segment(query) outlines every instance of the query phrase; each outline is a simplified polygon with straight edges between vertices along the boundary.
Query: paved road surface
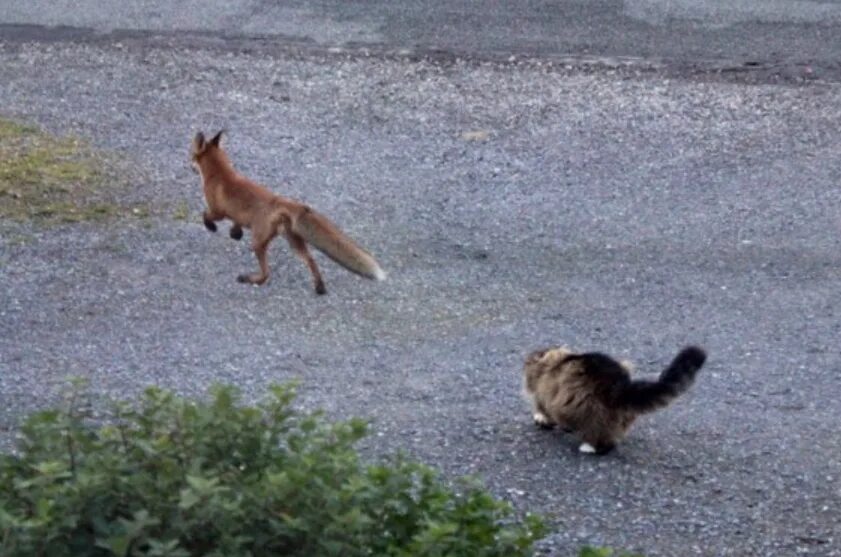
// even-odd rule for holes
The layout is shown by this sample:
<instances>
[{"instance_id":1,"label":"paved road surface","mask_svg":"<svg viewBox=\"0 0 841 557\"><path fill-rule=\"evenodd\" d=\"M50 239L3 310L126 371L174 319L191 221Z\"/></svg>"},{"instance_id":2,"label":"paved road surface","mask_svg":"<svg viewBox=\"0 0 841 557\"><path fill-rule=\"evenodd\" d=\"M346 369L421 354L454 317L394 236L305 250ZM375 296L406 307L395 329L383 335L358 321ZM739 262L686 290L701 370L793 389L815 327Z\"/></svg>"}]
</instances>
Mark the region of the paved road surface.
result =
<instances>
[{"instance_id":1,"label":"paved road surface","mask_svg":"<svg viewBox=\"0 0 841 557\"><path fill-rule=\"evenodd\" d=\"M557 527L542 548L551 555L569 555L581 543L609 544L659 555L841 555L838 510L841 506L841 362L837 346L841 324L841 188L841 87L821 81L754 85L662 69L546 66L556 49L531 64L337 53L297 47L301 41L218 40L209 30L246 7L227 2L228 16L213 18L196 9L183 11L206 30L204 37L141 33L112 35L4 27L0 35L0 111L63 133L77 133L126 160L131 199L152 204L160 213L151 219L50 228L0 222L0 421L7 443L21 414L55 400L67 374L88 376L99 393L126 397L152 383L197 396L213 381L235 382L254 398L272 381L301 378L301 405L326 408L331 416L364 415L374 420L369 453L403 449L451 474L475 473L517 506L552 513ZM686 342L705 345L711 356L694 389L671 408L642 420L619 450L604 459L581 458L570 438L535 430L519 394L519 371L525 352L557 341L633 359L643 373L657 372ZM224 126L231 156L245 172L329 215L378 256L391 277L382 285L362 281L321 258L330 295L313 296L305 268L278 243L271 251L272 281L263 288L243 287L233 277L255 265L246 245L203 230L198 180L185 163L190 135ZM349 3L340 11L323 3L321 16L287 3L286 33L336 45L354 40L400 42L400 27L419 36L449 36L414 9L383 8L372 22ZM781 23L749 23L739 6L714 16L668 3L682 23L714 36L767 25L792 30L794 17L832 18L836 4L802 3ZM177 19L161 11L157 20L83 9L61 13L33 3L41 22L104 27L170 27ZM667 32L654 2L625 5L589 3L593 28L614 20ZM14 5L2 6L0 22L36 21ZM183 202L191 208L189 223L167 217ZM634 42L614 32L594 34L603 41ZM253 17L245 31L260 32L266 18ZM609 54L648 55L641 45ZM763 18L774 21L776 4L765 2ZM829 57L831 41L808 43ZM464 133L488 132L485 140L466 140ZM535 14L550 12L548 4L532 3ZM513 34L493 48L521 41ZM812 22L802 29L830 29Z\"/></svg>"},{"instance_id":2,"label":"paved road surface","mask_svg":"<svg viewBox=\"0 0 841 557\"><path fill-rule=\"evenodd\" d=\"M422 2L383 0L325 0L318 2L295 0L280 3L268 0L211 0L108 2L101 0L32 0L25 2L7 2L0 5L0 22L10 24L55 25L94 29L99 33L130 29L163 32L197 31L242 36L264 36L323 45L361 45L444 50L470 54L533 54L548 56L628 57L661 60L684 71L698 66L747 70L751 76L839 80L841 72L841 0L733 0L726 2L687 0L624 0L485 2L473 0L429 0Z\"/></svg>"}]
</instances>

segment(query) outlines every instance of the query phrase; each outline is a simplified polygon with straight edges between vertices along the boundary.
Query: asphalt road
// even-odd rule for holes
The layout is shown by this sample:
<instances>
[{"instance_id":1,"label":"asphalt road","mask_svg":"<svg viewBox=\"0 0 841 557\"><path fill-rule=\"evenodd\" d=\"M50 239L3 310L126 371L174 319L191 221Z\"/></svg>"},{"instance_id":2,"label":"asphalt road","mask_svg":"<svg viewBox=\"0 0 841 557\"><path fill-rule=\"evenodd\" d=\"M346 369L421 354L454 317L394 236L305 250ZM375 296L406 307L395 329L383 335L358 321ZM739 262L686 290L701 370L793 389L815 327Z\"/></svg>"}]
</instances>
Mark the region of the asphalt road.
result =
<instances>
[{"instance_id":1,"label":"asphalt road","mask_svg":"<svg viewBox=\"0 0 841 557\"><path fill-rule=\"evenodd\" d=\"M55 401L68 375L88 376L96 393L127 398L152 383L198 397L212 381L235 382L253 399L271 382L299 378L302 406L373 419L373 433L363 447L370 455L403 449L451 475L474 474L518 507L550 513L557 527L542 547L548 555L569 555L582 543L613 545L657 555L841 555L841 435L841 359L838 354L841 290L840 87L830 81L752 85L632 64L616 68L571 63L549 66L550 55L527 63L501 63L472 58L371 55L304 48L296 41L225 40L172 34L108 34L5 27L0 35L0 111L58 132L79 134L123 159L131 198L159 209L155 218L49 228L0 222L0 426L8 443L22 414ZM536 430L519 392L521 360L529 350L555 343L606 351L635 362L642 373L656 373L686 343L702 344L711 355L693 390L671 408L642 420L616 452L604 458L582 457L569 437ZM262 289L236 284L236 274L255 268L246 244L203 230L199 182L186 163L191 133L225 126L230 154L244 172L328 215L377 256L390 278L377 285L352 276L320 257L329 295L314 296L306 269L278 242L269 255L275 275ZM167 217L182 202L191 209L189 223ZM17 21L9 15L17 6L2 6L0 21ZM336 19L350 29L357 18Z\"/></svg>"},{"instance_id":2,"label":"asphalt road","mask_svg":"<svg viewBox=\"0 0 841 557\"><path fill-rule=\"evenodd\" d=\"M419 2L384 0L323 0L318 2L295 0L279 3L272 0L209 0L113 2L98 0L31 0L0 3L0 22L6 24L71 27L64 32L87 28L97 34L141 31L182 35L186 32L304 42L312 45L384 47L455 52L471 56L501 54L646 60L655 61L684 72L692 70L742 72L759 79L841 80L841 0L733 0L726 2L690 0L530 0L515 2L464 0L430 0ZM40 34L39 29L23 28L15 31Z\"/></svg>"}]
</instances>

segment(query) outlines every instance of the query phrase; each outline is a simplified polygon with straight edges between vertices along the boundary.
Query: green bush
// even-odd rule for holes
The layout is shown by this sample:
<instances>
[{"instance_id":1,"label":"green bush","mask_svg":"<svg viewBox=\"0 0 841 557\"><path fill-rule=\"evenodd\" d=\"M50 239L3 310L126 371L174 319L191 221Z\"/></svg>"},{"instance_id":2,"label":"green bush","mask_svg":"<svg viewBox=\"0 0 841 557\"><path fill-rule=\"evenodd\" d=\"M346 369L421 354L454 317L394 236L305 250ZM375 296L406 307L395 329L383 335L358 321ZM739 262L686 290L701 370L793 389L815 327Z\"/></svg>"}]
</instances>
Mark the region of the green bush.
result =
<instances>
[{"instance_id":1,"label":"green bush","mask_svg":"<svg viewBox=\"0 0 841 557\"><path fill-rule=\"evenodd\" d=\"M530 515L517 523L506 503L497 501L481 488L465 481L451 489L428 468L398 457L387 464L362 464L353 446L365 433L365 424L357 420L329 425L315 415L302 415L292 410L293 391L288 387L272 387L270 399L256 406L239 405L235 390L218 386L208 402L192 402L158 389L149 389L136 406L120 406L106 425L92 423L71 403L68 410L42 412L31 417L23 428L18 454L0 456L0 556L212 556L227 557L250 556L516 556L529 554L534 541L545 533L541 519Z\"/></svg>"}]
</instances>

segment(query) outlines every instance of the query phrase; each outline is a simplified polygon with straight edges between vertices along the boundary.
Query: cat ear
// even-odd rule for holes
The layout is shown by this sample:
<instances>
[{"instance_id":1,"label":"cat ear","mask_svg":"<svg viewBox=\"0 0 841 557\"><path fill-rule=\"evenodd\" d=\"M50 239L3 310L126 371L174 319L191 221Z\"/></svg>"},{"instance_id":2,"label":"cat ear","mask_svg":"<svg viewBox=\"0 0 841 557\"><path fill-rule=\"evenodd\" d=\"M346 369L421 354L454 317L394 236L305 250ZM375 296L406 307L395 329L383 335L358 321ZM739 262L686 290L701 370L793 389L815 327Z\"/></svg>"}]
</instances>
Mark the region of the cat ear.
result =
<instances>
[{"instance_id":1,"label":"cat ear","mask_svg":"<svg viewBox=\"0 0 841 557\"><path fill-rule=\"evenodd\" d=\"M224 129L218 132L214 137L210 139L209 143L215 147L219 147L220 140L222 135L225 131Z\"/></svg>"}]
</instances>

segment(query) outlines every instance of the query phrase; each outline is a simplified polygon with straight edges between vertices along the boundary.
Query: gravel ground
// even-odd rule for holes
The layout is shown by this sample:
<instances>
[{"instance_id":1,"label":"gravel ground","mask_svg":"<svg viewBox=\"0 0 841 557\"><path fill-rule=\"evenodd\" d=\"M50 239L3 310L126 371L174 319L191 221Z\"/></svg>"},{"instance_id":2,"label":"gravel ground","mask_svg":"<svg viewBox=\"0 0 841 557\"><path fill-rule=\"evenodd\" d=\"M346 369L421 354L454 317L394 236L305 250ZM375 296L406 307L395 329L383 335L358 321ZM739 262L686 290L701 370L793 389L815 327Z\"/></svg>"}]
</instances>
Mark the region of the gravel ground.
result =
<instances>
[{"instance_id":1,"label":"gravel ground","mask_svg":"<svg viewBox=\"0 0 841 557\"><path fill-rule=\"evenodd\" d=\"M452 475L475 474L519 508L550 513L557 527L541 548L549 555L569 555L582 543L605 544L660 555L841 555L841 435L841 362L836 345L840 329L841 86L816 83L800 87L664 79L656 73L525 64L346 56L342 54L226 50L225 45L150 44L138 38L117 42L0 42L0 111L58 132L79 134L122 158L131 187L128 201L151 203L161 210L153 218L47 228L0 223L0 424L7 445L22 414L54 402L69 375L86 376L97 393L128 398L152 383L199 397L213 381L232 382L254 399L272 382L299 378L302 407L324 407L332 417L365 416L374 422L364 449L372 454L402 449ZM616 452L604 458L582 457L569 437L536 430L519 392L521 360L530 349L560 342L631 358L642 372L657 372L687 342L704 345L711 355L693 391L666 410L642 420ZM378 257L390 276L385 283L364 282L319 256L330 295L315 297L305 268L280 241L271 248L272 280L262 289L236 284L235 275L257 267L247 245L203 230L199 181L186 164L191 134L225 126L230 156L245 173L326 213ZM191 209L188 223L165 216L181 202ZM485 140L465 140L466 132L488 132Z\"/></svg>"}]
</instances>

